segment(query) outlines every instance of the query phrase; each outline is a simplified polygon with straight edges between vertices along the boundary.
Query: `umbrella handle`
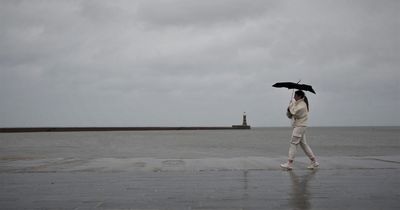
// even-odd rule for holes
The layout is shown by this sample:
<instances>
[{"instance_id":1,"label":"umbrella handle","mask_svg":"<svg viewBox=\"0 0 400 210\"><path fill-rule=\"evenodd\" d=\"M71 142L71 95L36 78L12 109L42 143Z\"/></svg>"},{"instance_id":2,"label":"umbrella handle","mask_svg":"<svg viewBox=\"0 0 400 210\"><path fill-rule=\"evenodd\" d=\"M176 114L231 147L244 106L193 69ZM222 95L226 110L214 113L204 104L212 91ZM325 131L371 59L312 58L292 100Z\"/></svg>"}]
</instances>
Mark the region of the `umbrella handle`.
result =
<instances>
[{"instance_id":1,"label":"umbrella handle","mask_svg":"<svg viewBox=\"0 0 400 210\"><path fill-rule=\"evenodd\" d=\"M294 96L294 90L293 88L292 93L289 103L289 105L292 100ZM300 80L296 83L299 84L301 81L301 79L298 79Z\"/></svg>"},{"instance_id":2,"label":"umbrella handle","mask_svg":"<svg viewBox=\"0 0 400 210\"><path fill-rule=\"evenodd\" d=\"M294 88L292 91L291 97L289 101L289 106L294 96Z\"/></svg>"}]
</instances>

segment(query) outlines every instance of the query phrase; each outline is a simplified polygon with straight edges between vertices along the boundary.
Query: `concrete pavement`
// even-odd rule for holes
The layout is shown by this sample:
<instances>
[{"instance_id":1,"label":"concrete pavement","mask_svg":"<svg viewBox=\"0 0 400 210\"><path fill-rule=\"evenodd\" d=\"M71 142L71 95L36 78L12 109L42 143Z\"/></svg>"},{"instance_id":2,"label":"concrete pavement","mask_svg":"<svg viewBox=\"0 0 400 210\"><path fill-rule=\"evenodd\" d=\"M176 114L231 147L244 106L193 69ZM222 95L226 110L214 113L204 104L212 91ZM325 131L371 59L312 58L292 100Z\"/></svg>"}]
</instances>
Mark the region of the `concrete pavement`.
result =
<instances>
[{"instance_id":1,"label":"concrete pavement","mask_svg":"<svg viewBox=\"0 0 400 210\"><path fill-rule=\"evenodd\" d=\"M398 176L400 169L400 163L394 156L380 159L376 157L362 158L347 158L348 163L343 163L339 158L322 158L320 169L312 171L304 169L307 160L300 158L294 170L290 172L281 170L277 167L261 169L233 169L179 170L179 164L190 162L189 160L159 161L171 167L163 170L137 170L140 164L133 162L130 169L122 164L118 171L115 167L109 170L99 165L94 166L85 162L80 167L86 166L86 170L65 170L75 168L73 160L69 165L61 161L56 164L48 159L49 168L41 161L35 160L27 165L18 165L17 160L11 161L2 161L0 177L0 209L169 209L173 210L188 209L299 209L303 210L316 209L400 209L400 183ZM14 168L6 167L6 163L14 163ZM109 164L118 160L104 163Z\"/></svg>"}]
</instances>

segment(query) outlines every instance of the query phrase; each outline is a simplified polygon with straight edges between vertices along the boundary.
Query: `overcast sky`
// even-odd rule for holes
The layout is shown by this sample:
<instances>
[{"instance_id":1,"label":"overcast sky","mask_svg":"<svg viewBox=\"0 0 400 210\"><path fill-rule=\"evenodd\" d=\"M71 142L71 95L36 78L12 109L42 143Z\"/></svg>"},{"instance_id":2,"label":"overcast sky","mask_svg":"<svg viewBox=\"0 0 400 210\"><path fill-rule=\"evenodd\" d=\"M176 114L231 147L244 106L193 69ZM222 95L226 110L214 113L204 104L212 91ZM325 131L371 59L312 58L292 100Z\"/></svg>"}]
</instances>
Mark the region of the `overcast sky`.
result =
<instances>
[{"instance_id":1,"label":"overcast sky","mask_svg":"<svg viewBox=\"0 0 400 210\"><path fill-rule=\"evenodd\" d=\"M310 126L337 126L400 125L400 0L347 0L315 1L297 0L290 1L244 0L77 0L72 1L40 0L0 0L0 127L28 126L228 126L241 123L242 112L247 113L249 123L253 126L290 126L285 113L291 94L290 90L273 88L272 84L279 81L301 81L314 87L318 95L310 94Z\"/></svg>"}]
</instances>

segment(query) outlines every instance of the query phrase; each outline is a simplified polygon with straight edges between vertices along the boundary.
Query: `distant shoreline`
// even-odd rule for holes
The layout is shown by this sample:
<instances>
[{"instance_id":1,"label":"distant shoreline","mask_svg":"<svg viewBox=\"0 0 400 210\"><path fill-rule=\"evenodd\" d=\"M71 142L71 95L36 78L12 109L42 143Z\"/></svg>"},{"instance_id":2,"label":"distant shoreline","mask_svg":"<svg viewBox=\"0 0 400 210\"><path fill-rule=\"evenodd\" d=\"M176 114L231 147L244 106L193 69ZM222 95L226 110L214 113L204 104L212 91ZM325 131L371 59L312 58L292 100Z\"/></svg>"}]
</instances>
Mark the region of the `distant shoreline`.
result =
<instances>
[{"instance_id":1,"label":"distant shoreline","mask_svg":"<svg viewBox=\"0 0 400 210\"><path fill-rule=\"evenodd\" d=\"M246 129L250 129L250 126L235 125L230 127L226 126L227 127L192 127L20 127L0 128L0 133L14 133L35 132L70 132L93 131L157 131L180 130L229 130Z\"/></svg>"}]
</instances>

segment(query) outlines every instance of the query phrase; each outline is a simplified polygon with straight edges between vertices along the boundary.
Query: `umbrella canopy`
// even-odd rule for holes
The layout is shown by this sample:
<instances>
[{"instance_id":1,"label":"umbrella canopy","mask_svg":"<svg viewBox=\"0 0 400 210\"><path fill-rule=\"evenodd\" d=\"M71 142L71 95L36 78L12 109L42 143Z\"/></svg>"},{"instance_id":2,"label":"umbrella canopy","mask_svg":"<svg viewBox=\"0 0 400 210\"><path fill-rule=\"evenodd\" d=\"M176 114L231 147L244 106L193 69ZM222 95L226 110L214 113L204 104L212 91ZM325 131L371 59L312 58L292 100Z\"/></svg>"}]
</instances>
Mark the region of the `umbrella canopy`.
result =
<instances>
[{"instance_id":1,"label":"umbrella canopy","mask_svg":"<svg viewBox=\"0 0 400 210\"><path fill-rule=\"evenodd\" d=\"M313 90L313 89L311 85L295 83L291 82L278 82L273 85L273 87L280 88L285 87L283 88L293 89L297 89L311 92L315 94L317 93Z\"/></svg>"}]
</instances>

